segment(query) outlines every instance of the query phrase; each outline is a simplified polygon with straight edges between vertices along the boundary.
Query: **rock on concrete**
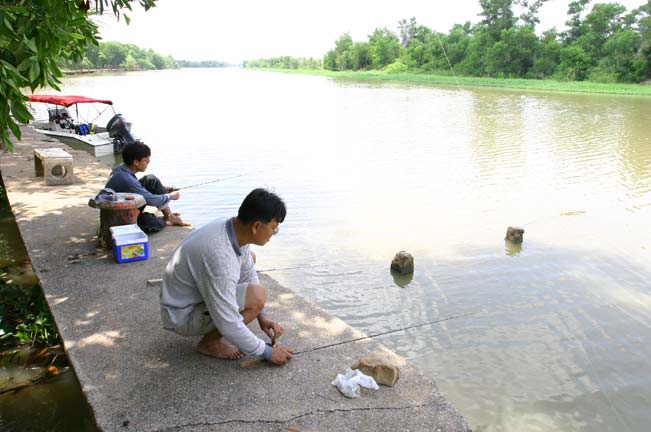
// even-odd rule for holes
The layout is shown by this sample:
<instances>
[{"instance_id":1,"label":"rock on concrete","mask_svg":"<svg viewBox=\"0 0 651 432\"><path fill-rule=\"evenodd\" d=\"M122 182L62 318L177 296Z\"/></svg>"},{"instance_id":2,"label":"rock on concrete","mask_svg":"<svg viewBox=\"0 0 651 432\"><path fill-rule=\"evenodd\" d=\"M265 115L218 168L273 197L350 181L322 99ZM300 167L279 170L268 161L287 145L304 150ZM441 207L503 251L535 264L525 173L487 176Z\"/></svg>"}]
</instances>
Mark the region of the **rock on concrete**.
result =
<instances>
[{"instance_id":1,"label":"rock on concrete","mask_svg":"<svg viewBox=\"0 0 651 432\"><path fill-rule=\"evenodd\" d=\"M365 374L373 377L377 383L387 386L393 386L399 378L399 368L391 359L391 358L381 353L375 353L361 358L350 367L353 369L358 369Z\"/></svg>"}]
</instances>

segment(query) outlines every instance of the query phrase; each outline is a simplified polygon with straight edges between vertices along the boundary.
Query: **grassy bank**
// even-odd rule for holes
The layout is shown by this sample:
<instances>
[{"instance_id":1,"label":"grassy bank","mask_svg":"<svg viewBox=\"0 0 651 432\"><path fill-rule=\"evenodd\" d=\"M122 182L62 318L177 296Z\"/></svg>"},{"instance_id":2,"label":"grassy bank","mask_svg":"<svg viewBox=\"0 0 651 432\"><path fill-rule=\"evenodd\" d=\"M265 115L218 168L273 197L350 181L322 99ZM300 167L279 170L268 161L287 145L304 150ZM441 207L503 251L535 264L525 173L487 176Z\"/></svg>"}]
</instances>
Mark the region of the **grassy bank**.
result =
<instances>
[{"instance_id":1,"label":"grassy bank","mask_svg":"<svg viewBox=\"0 0 651 432\"><path fill-rule=\"evenodd\" d=\"M651 96L651 85L614 83L608 84L588 82L567 82L548 80L508 79L457 76L456 78L450 75L440 74L410 73L400 73L392 74L376 71L351 71L305 70L275 69L255 69L278 72L296 74L326 76L338 79L371 82L391 82L422 85L462 87L486 87L518 89L537 91L571 92Z\"/></svg>"}]
</instances>

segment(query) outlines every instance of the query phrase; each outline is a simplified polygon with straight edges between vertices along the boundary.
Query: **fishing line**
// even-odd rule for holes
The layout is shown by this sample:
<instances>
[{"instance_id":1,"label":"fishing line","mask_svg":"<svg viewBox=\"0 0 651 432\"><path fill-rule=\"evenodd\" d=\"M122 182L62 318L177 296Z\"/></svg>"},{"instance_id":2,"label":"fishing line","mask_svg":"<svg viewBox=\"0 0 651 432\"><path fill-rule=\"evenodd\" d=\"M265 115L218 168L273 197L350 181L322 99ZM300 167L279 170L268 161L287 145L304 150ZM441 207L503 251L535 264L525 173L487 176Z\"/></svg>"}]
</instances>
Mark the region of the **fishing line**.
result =
<instances>
[{"instance_id":1,"label":"fishing line","mask_svg":"<svg viewBox=\"0 0 651 432\"><path fill-rule=\"evenodd\" d=\"M483 311L473 311L440 319L418 324L399 328L375 334L356 338L348 340L330 344L295 352L294 355L302 354L337 346L360 341L386 335L421 327L468 316L476 315L478 313Z\"/></svg>"},{"instance_id":2,"label":"fishing line","mask_svg":"<svg viewBox=\"0 0 651 432\"><path fill-rule=\"evenodd\" d=\"M242 177L246 175L247 174L244 173L240 174L228 177L221 178L191 185L176 188L176 187L172 188L172 191L176 191L181 190L192 188L209 184L223 181L237 178Z\"/></svg>"},{"instance_id":3,"label":"fishing line","mask_svg":"<svg viewBox=\"0 0 651 432\"><path fill-rule=\"evenodd\" d=\"M251 174L246 172L228 177L219 178L199 183L186 186L178 187L173 187L172 190L175 191L187 189L201 186L233 179L242 177ZM268 170L256 171L257 174L264 173L277 170L278 169L266 169Z\"/></svg>"},{"instance_id":4,"label":"fishing line","mask_svg":"<svg viewBox=\"0 0 651 432\"><path fill-rule=\"evenodd\" d=\"M262 272L264 273L276 271L291 270L302 269L307 268L322 267L334 265L335 264L315 264L311 265L305 265L290 267L278 267L280 268L275 267L267 269L257 270L258 272Z\"/></svg>"},{"instance_id":5,"label":"fishing line","mask_svg":"<svg viewBox=\"0 0 651 432\"><path fill-rule=\"evenodd\" d=\"M434 32L441 47L446 60L449 67L456 82L459 89L461 90L461 86L456 75L449 59L446 51L438 34L438 32L434 31Z\"/></svg>"}]
</instances>

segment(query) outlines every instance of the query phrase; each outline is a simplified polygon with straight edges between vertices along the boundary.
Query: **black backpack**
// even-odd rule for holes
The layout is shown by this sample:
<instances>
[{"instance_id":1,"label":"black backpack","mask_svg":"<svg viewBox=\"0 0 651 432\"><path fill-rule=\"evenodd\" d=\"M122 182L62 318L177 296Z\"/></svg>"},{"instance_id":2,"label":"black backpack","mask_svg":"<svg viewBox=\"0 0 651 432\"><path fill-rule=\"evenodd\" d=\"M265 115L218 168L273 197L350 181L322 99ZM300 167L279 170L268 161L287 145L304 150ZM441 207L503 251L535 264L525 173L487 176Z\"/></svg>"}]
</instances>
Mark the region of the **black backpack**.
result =
<instances>
[{"instance_id":1,"label":"black backpack","mask_svg":"<svg viewBox=\"0 0 651 432\"><path fill-rule=\"evenodd\" d=\"M158 217L151 213L145 212L141 212L138 217L137 222L138 226L146 233L149 233L161 231L167 225L163 217Z\"/></svg>"}]
</instances>

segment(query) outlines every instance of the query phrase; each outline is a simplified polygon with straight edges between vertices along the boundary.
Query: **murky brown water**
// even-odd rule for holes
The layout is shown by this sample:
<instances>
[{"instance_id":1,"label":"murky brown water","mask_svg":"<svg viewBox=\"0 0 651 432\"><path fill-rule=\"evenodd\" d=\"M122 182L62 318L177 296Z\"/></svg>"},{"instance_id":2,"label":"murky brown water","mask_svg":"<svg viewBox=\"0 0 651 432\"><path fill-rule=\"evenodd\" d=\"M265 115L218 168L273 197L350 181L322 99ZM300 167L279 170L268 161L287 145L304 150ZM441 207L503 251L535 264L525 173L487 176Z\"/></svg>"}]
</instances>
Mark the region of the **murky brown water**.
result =
<instances>
[{"instance_id":1,"label":"murky brown water","mask_svg":"<svg viewBox=\"0 0 651 432\"><path fill-rule=\"evenodd\" d=\"M646 431L651 420L651 318L651 229L651 98L382 85L335 81L321 77L299 76L229 69L165 71L69 79L62 91L109 99L134 123L134 129L154 150L149 170L179 187L244 173L243 177L182 191L182 199L173 206L197 226L217 217L234 214L244 195L255 186L270 186L285 198L290 211L281 231L267 247L257 249L260 269L363 331L371 334L469 312L473 315L384 337L380 340L430 374L477 431ZM390 260L401 248L414 254L416 262L415 278L404 287L397 286L388 270ZM509 224L526 228L523 247L511 248L502 240Z\"/></svg>"}]
</instances>

